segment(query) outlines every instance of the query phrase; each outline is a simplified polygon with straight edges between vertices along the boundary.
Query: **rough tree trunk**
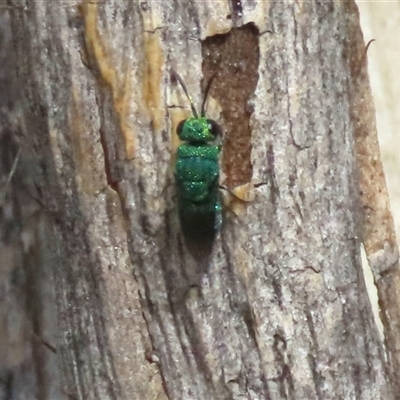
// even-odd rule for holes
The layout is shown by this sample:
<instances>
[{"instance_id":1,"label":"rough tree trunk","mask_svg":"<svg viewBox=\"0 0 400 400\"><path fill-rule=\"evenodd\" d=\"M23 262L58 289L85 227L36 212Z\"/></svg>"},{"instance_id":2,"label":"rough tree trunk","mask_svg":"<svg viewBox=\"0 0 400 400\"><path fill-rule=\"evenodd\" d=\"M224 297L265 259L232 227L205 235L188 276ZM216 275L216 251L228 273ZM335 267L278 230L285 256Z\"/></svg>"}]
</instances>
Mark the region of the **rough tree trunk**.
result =
<instances>
[{"instance_id":1,"label":"rough tree trunk","mask_svg":"<svg viewBox=\"0 0 400 400\"><path fill-rule=\"evenodd\" d=\"M93 399L396 399L399 366L398 255L379 156L365 64L365 45L360 31L356 6L353 2L174 1L95 2L12 0L9 6L20 91L19 140L23 154L36 162L32 172L34 184L26 189L45 211L47 228L41 258L44 270L52 273L58 313L58 337L54 343L62 376L62 392L66 398ZM200 104L205 83L216 72L206 112L224 127L221 182L230 188L249 183L263 183L250 191L251 202L234 201L235 213L225 210L222 228L215 238L184 238L178 222L172 172L178 122L191 114L187 100L169 72L172 67L182 76L196 104ZM385 337L385 348L373 318L360 263L360 247L364 242L379 293ZM41 376L42 398L52 398L43 386L52 384ZM55 322L43 317L41 335Z\"/></svg>"}]
</instances>

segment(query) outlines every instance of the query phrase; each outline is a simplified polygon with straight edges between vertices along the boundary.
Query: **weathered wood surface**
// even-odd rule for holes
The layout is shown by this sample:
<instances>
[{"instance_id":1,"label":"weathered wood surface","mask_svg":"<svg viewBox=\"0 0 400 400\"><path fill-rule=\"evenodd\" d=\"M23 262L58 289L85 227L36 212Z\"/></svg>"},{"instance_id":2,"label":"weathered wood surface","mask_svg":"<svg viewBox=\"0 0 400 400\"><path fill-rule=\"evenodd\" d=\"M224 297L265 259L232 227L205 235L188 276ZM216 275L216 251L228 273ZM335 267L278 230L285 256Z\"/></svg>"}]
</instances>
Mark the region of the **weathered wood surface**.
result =
<instances>
[{"instance_id":1,"label":"weathered wood surface","mask_svg":"<svg viewBox=\"0 0 400 400\"><path fill-rule=\"evenodd\" d=\"M58 351L64 395L81 399L242 399L395 399L398 335L393 328L399 325L396 290L398 267L383 183L379 182L382 197L369 198L378 184L363 178L373 157L379 166L376 149L361 145L375 129L369 99L365 97L364 48L355 5L351 2L182 2L13 1L10 8L21 93L21 143L36 157L35 185L47 214L48 228L44 260L53 270L59 325ZM170 75L171 66L181 74L197 104L201 103L201 78L216 74L207 111L224 127L223 182L230 187L251 182L264 182L253 192L254 201L240 207L237 216L226 211L223 226L214 241L188 242L180 232L175 205L172 171L176 124L189 114L187 100ZM374 268L383 306L388 362L372 315L360 263L360 246L363 239L371 262L382 253L380 271L389 271L390 283ZM384 220L375 218L382 212L385 219L384 234L369 229Z\"/></svg>"}]
</instances>

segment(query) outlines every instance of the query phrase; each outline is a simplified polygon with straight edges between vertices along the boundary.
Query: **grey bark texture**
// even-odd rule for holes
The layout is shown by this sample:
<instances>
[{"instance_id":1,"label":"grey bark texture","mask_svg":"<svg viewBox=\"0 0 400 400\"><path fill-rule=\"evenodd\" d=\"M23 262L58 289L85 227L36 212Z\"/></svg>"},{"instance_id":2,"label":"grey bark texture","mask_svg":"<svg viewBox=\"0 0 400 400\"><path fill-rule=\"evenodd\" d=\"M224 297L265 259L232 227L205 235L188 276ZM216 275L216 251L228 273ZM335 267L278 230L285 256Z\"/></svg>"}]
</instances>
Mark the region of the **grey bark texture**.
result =
<instances>
[{"instance_id":1,"label":"grey bark texture","mask_svg":"<svg viewBox=\"0 0 400 400\"><path fill-rule=\"evenodd\" d=\"M53 296L57 307L57 323L43 313L38 337L53 337L61 377L49 382L49 366L41 377L37 398L111 399L396 399L399 392L399 362L398 255L376 137L373 106L366 74L366 54L355 4L351 1L339 2L190 1L97 2L12 0L7 6L12 28L18 96L14 111L23 166L29 158L31 180L25 190L39 204L45 220L39 257L41 270L54 277L46 285L47 305ZM196 105L200 103L206 82L215 74L206 113L220 123L224 131L220 182L248 202L229 195L221 229L214 238L195 238L182 235L177 215L173 168L177 142L176 125L191 114L188 101L170 73L171 67L182 76ZM360 246L364 244L379 292L385 340L381 340L372 313L360 261ZM54 384L60 385L58 394L47 388Z\"/></svg>"}]
</instances>

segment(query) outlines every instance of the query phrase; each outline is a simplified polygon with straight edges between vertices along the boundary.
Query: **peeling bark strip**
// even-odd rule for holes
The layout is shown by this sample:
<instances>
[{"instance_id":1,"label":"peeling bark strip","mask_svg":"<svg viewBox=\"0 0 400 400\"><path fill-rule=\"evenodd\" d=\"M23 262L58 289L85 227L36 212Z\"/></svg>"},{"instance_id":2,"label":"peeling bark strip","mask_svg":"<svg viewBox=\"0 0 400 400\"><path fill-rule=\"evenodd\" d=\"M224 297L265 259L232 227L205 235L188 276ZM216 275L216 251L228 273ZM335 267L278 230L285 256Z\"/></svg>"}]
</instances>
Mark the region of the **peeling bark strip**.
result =
<instances>
[{"instance_id":1,"label":"peeling bark strip","mask_svg":"<svg viewBox=\"0 0 400 400\"><path fill-rule=\"evenodd\" d=\"M400 393L400 382L399 378L400 364L400 281L399 252L386 182L381 159L376 125L374 104L370 87L364 83L368 82L366 58L363 54L363 46L360 33L354 29L353 36L357 39L349 46L352 78L355 87L351 93L352 97L352 105L351 114L355 129L355 147L358 166L358 178L361 196L362 214L362 240L378 291L380 314L384 328L385 342L388 358L388 363L393 382L396 386L396 393ZM354 8L349 4L350 13Z\"/></svg>"},{"instance_id":2,"label":"peeling bark strip","mask_svg":"<svg viewBox=\"0 0 400 400\"><path fill-rule=\"evenodd\" d=\"M45 239L48 251L43 257L55 273L55 288L59 318L60 340L57 346L65 394L78 399L306 399L396 399L394 367L399 361L389 320L398 325L397 313L389 312L386 322L391 374L387 373L383 347L373 320L359 259L361 225L358 184L360 165L356 163L354 129L354 92L367 83L363 73L355 84L353 54L364 49L359 30L357 11L352 2L183 1L97 2L13 0L11 13L21 92L23 141L38 163L36 179L52 221ZM226 129L222 169L230 186L253 181L264 182L240 217L227 214L221 230L214 240L188 244L178 225L171 173L176 124L186 116L187 102L169 77L171 67L180 73L197 105L201 100L201 82L217 72L207 111Z\"/></svg>"}]
</instances>

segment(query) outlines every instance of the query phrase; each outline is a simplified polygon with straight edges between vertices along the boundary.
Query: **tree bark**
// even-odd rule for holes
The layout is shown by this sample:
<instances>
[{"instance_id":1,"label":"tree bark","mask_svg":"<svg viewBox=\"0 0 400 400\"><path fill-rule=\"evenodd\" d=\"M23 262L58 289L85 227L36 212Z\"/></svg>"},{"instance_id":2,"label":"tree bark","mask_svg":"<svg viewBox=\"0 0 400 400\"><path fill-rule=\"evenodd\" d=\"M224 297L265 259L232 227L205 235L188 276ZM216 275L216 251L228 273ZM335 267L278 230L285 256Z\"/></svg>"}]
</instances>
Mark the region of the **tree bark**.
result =
<instances>
[{"instance_id":1,"label":"tree bark","mask_svg":"<svg viewBox=\"0 0 400 400\"><path fill-rule=\"evenodd\" d=\"M16 71L21 91L20 145L35 158L34 184L27 189L45 209L47 224L42 261L53 274L58 317L58 339L55 344L62 374L62 391L67 398L90 399L395 399L398 387L398 255L377 144L372 102L365 70L366 55L354 2L220 2L202 1L96 2L13 0L9 5L16 55ZM221 183L232 190L242 184L252 201L244 202L232 197L220 231L212 238L184 237L179 224L173 180L177 123L191 115L187 99L170 74L171 67L181 75L196 105L201 103L201 89L215 73L206 112L223 127ZM385 334L385 347L380 337L371 311L360 260L360 247L364 243L379 291Z\"/></svg>"}]
</instances>

